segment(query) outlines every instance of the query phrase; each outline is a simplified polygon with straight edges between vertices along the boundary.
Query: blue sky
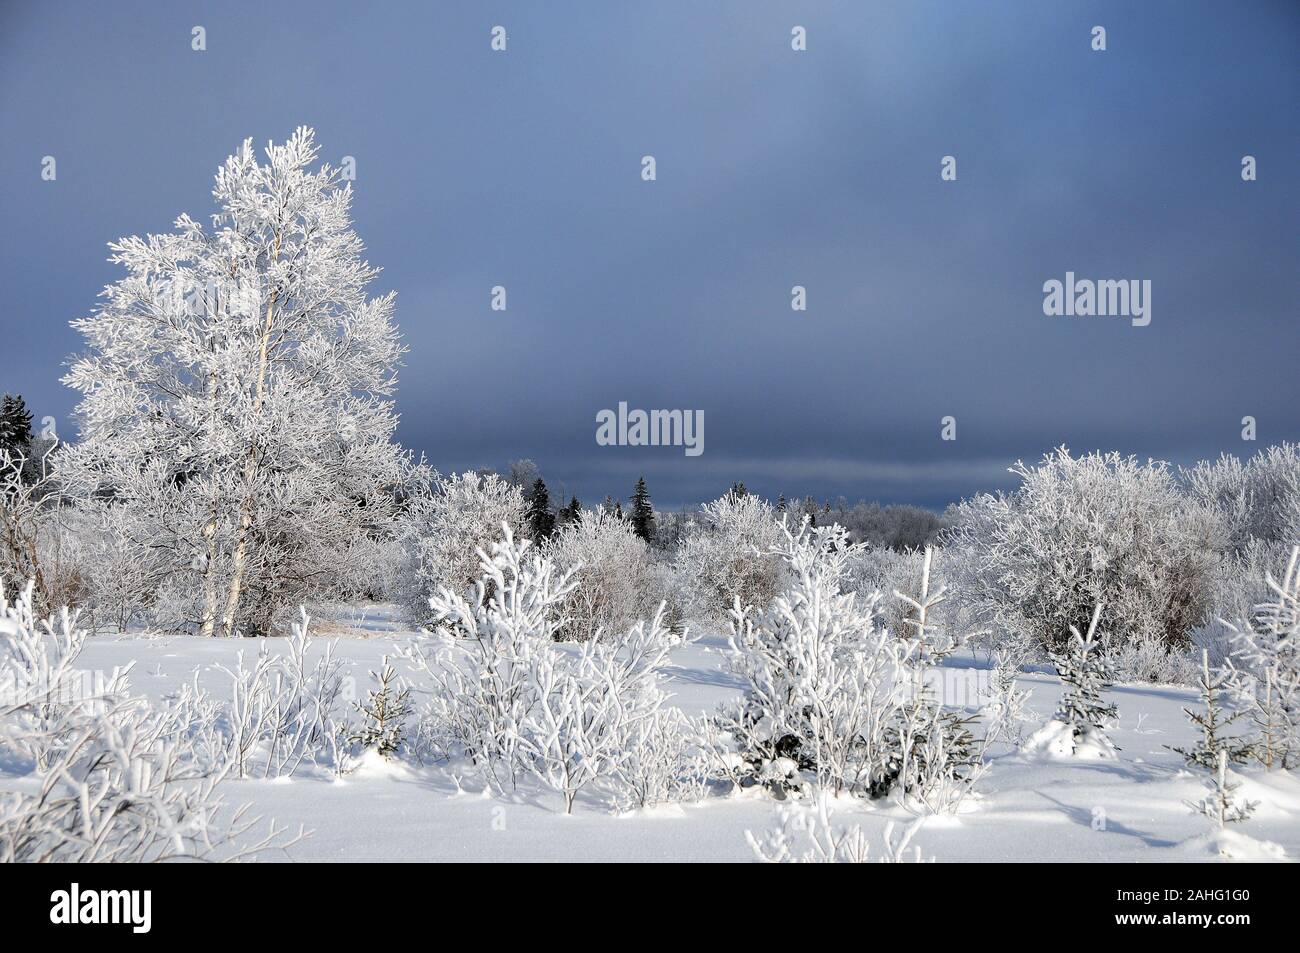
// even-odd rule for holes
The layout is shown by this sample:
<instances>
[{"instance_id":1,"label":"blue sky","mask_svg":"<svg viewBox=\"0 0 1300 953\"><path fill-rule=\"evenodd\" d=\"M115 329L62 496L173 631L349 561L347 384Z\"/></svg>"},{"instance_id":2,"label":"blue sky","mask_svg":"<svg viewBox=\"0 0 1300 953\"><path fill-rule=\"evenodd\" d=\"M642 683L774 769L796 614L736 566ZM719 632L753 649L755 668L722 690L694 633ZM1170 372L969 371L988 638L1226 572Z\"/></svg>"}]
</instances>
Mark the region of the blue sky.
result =
<instances>
[{"instance_id":1,"label":"blue sky","mask_svg":"<svg viewBox=\"0 0 1300 953\"><path fill-rule=\"evenodd\" d=\"M661 504L712 499L736 479L763 493L909 501L932 506L1007 483L1006 466L1062 443L1182 461L1254 450L1239 439L1243 415L1257 418L1260 444L1299 439L1300 4L1289 2L736 2L708 3L5 3L0 10L0 384L70 430L74 395L56 381L79 342L67 322L92 310L100 288L117 278L104 244L122 235L167 230L177 214L209 215L211 174L244 137L283 140L299 123L315 126L326 158L356 157L355 224L382 276L375 291L398 289L398 318L410 349L398 394L401 440L445 471L533 458L548 478L588 501L628 493L641 472ZM1081 277L1150 279L1153 322L1044 316L1042 283L1072 271ZM704 410L706 452L596 445L595 414L624 400L632 407ZM489 310L489 288L507 286L509 311ZM808 311L790 310L790 287L808 288ZM1244 154L1257 156L1258 182L1240 180ZM490 51L489 30L506 26L508 51ZM790 50L792 25L808 29L808 51ZM957 441L940 441L940 418L957 417ZM656 156L658 181L641 181L640 158ZM942 156L957 157L958 180L940 181ZM1106 26L1107 51L1090 50L1090 29ZM57 157L57 181L40 180L44 155ZM190 50L193 25L206 27L207 51Z\"/></svg>"}]
</instances>

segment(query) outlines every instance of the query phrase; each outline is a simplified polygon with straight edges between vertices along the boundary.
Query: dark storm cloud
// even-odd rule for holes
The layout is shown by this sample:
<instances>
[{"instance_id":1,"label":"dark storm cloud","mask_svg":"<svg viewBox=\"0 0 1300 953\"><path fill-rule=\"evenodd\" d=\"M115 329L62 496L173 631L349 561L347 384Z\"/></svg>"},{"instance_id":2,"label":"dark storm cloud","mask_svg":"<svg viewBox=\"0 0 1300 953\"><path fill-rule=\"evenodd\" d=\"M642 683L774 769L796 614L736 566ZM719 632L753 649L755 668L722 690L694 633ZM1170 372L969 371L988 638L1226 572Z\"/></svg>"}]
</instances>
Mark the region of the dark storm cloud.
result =
<instances>
[{"instance_id":1,"label":"dark storm cloud","mask_svg":"<svg viewBox=\"0 0 1300 953\"><path fill-rule=\"evenodd\" d=\"M79 343L65 322L87 312L113 271L103 244L121 235L165 230L177 213L208 214L211 173L244 137L284 139L298 123L315 125L328 158L357 157L356 222L385 288L399 289L398 317L411 350L399 393L400 438L445 471L528 457L587 501L626 493L642 471L662 503L709 499L737 479L764 493L917 501L931 506L1006 482L1005 466L1063 443L1183 461L1241 450L1240 418L1256 416L1262 443L1297 438L1297 120L1300 11L1288 3L733 4L499 4L485 14L475 4L7 5L0 14L0 267L6 294L0 325L0 389L25 392L37 413L68 420L74 399L55 379ZM628 405L705 411L706 453L690 459L678 448L601 448L594 441L596 411ZM1153 322L1044 316L1042 283L1070 271L1085 277L1151 280ZM498 22L509 29L509 52L492 54L487 31ZM508 287L509 311L489 311L489 288ZM1240 181L1240 158L1258 156L1259 182ZM792 24L808 27L808 52L789 50ZM789 310L792 285L808 287L808 312ZM941 156L957 156L958 181L940 182ZM657 157L658 181L639 180L641 155ZM1093 24L1107 26L1107 52L1088 49ZM41 156L58 158L57 182L39 180ZM943 416L957 417L958 441L939 441ZM190 51L192 25L206 27L208 50Z\"/></svg>"}]
</instances>

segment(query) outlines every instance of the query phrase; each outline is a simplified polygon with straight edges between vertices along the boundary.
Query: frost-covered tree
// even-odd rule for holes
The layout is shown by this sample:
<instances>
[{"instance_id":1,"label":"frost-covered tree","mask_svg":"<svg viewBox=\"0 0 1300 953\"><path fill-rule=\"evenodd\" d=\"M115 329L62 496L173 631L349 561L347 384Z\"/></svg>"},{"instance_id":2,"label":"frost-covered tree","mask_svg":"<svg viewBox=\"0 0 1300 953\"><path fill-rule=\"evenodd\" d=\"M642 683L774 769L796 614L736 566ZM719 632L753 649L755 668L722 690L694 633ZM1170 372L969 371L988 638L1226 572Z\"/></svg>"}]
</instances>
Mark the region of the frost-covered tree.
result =
<instances>
[{"instance_id":1,"label":"frost-covered tree","mask_svg":"<svg viewBox=\"0 0 1300 953\"><path fill-rule=\"evenodd\" d=\"M397 594L410 620L423 625L432 621L428 600L444 586L460 592L470 588L480 577L480 551L485 551L500 537L503 524L514 534L522 535L527 520L527 505L520 489L492 473L465 473L437 479L421 487L407 502L400 537L408 555L400 574Z\"/></svg>"},{"instance_id":2,"label":"frost-covered tree","mask_svg":"<svg viewBox=\"0 0 1300 953\"><path fill-rule=\"evenodd\" d=\"M64 605L76 605L84 601L84 552L76 536L68 532L69 517L76 515L64 504L53 467L54 447L47 446L38 451L39 456L29 456L22 451L0 448L0 584L19 590L31 582L36 612L47 614Z\"/></svg>"},{"instance_id":3,"label":"frost-covered tree","mask_svg":"<svg viewBox=\"0 0 1300 953\"><path fill-rule=\"evenodd\" d=\"M360 569L350 557L357 540L385 528L395 509L394 489L404 479L405 457L391 439L396 422L391 399L402 349L393 319L394 295L366 296L375 273L350 222L351 188L330 165L319 165L313 131L302 127L283 145L270 144L260 164L249 139L218 171L212 195L218 207L210 229L182 214L171 233L127 238L111 244L112 260L128 274L103 292L104 301L91 316L74 322L87 347L64 380L83 395L77 411L82 440L67 451L59 471L68 489L99 505L121 508L139 520L139 529L123 539L160 588L169 583L200 592L192 620L202 634L266 628L277 609L314 593L332 593Z\"/></svg>"},{"instance_id":4,"label":"frost-covered tree","mask_svg":"<svg viewBox=\"0 0 1300 953\"><path fill-rule=\"evenodd\" d=\"M783 542L782 528L771 506L757 496L733 491L703 507L693 525L689 526L675 559L675 565L690 596L690 609L697 617L714 621L724 621L737 598L743 605L766 606L776 594L781 585L782 561L774 552Z\"/></svg>"},{"instance_id":5,"label":"frost-covered tree","mask_svg":"<svg viewBox=\"0 0 1300 953\"><path fill-rule=\"evenodd\" d=\"M976 718L946 709L935 695L931 677L932 670L967 640L968 636L953 633L941 620L939 611L947 600L945 585L932 585L933 550L927 547L921 558L919 578L909 590L894 590L893 597L905 607L899 637L909 642L908 663L910 689L906 699L900 702L885 735L889 751L882 783L896 788L903 802L932 813L954 813L978 777L989 738L981 748L970 729Z\"/></svg>"},{"instance_id":6,"label":"frost-covered tree","mask_svg":"<svg viewBox=\"0 0 1300 953\"><path fill-rule=\"evenodd\" d=\"M1230 654L1235 635L1221 620L1242 621L1253 625L1256 608L1272 599L1274 594L1266 582L1268 574L1285 563L1291 550L1300 539L1300 444L1286 443L1264 449L1244 462L1228 454L1213 462L1202 462L1182 474L1193 497L1215 508L1224 522L1227 535L1227 550L1217 567L1213 618L1198 635L1198 642L1212 646L1217 654Z\"/></svg>"},{"instance_id":7,"label":"frost-covered tree","mask_svg":"<svg viewBox=\"0 0 1300 953\"><path fill-rule=\"evenodd\" d=\"M508 465L506 474L503 478L512 485L518 487L526 497L530 489L541 476L540 468L533 460L525 458L511 461Z\"/></svg>"},{"instance_id":8,"label":"frost-covered tree","mask_svg":"<svg viewBox=\"0 0 1300 953\"><path fill-rule=\"evenodd\" d=\"M1221 523L1211 507L1188 498L1165 464L1106 452L1073 457L1062 447L1033 468L1020 463L1010 470L1021 478L1021 486L1011 494L981 495L956 507L955 543L968 570L960 595L984 622L1004 631L1027 633L1045 647L1059 646L1072 628L1085 629L1096 605L1105 605L1104 626L1118 640L1152 645L1158 650L1186 646L1190 631L1207 617L1214 586L1214 568L1222 543Z\"/></svg>"},{"instance_id":9,"label":"frost-covered tree","mask_svg":"<svg viewBox=\"0 0 1300 953\"><path fill-rule=\"evenodd\" d=\"M654 610L642 604L649 582L650 560L648 548L631 524L603 511L583 511L576 520L565 524L545 548L545 553L561 570L572 574L578 585L565 599L560 609L567 621L560 634L561 639L584 642L597 638L602 632L614 636L627 629L645 609Z\"/></svg>"}]
</instances>

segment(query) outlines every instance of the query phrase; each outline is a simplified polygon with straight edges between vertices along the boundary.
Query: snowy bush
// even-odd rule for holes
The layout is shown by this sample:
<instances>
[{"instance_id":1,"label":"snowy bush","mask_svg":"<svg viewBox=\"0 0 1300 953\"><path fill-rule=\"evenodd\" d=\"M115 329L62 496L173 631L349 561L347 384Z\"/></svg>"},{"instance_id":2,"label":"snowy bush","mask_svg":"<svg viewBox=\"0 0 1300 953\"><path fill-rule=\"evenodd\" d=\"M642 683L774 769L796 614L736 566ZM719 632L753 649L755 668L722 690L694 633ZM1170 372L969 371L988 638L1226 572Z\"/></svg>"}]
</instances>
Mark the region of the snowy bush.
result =
<instances>
[{"instance_id":1,"label":"snowy bush","mask_svg":"<svg viewBox=\"0 0 1300 953\"><path fill-rule=\"evenodd\" d=\"M836 828L830 795L823 792L805 804L783 805L777 809L779 826L758 836L746 830L746 839L759 861L766 863L862 863L871 861L869 845L861 827ZM896 836L894 822L887 824L883 834L884 850L878 860L883 863L922 862L921 848L911 846L911 841L923 822L918 819Z\"/></svg>"},{"instance_id":2,"label":"snowy bush","mask_svg":"<svg viewBox=\"0 0 1300 953\"><path fill-rule=\"evenodd\" d=\"M480 553L499 539L502 525L508 526L512 534L522 534L526 518L526 504L519 488L506 482L495 474L468 473L435 479L432 486L422 487L407 503L400 537L408 556L399 577L397 597L411 621L425 625L433 623L428 599L445 586L459 592L470 588L479 579Z\"/></svg>"},{"instance_id":3,"label":"snowy bush","mask_svg":"<svg viewBox=\"0 0 1300 953\"><path fill-rule=\"evenodd\" d=\"M1223 516L1229 552L1240 555L1254 542L1290 548L1300 537L1300 444L1283 443L1261 451L1243 464L1238 458L1225 454L1216 462L1202 462L1182 473L1191 493L1197 499L1214 507Z\"/></svg>"},{"instance_id":4,"label":"snowy bush","mask_svg":"<svg viewBox=\"0 0 1300 953\"><path fill-rule=\"evenodd\" d=\"M492 545L491 555L480 553L481 577L470 595L445 587L430 600L436 630L409 650L406 657L433 681L432 706L454 746L469 757L490 785L498 791L513 790L523 777L534 776L563 796L566 811L571 811L578 792L597 783L616 788L628 782L643 789L633 797L656 797L669 786L654 772L682 727L663 712L666 696L659 686L659 671L674 640L663 625L663 609L613 640L589 640L575 646L554 644L567 621L560 613L566 599L578 583L572 572L560 572L547 557L529 553L530 541L515 539L510 527L503 527L503 540Z\"/></svg>"},{"instance_id":5,"label":"snowy bush","mask_svg":"<svg viewBox=\"0 0 1300 953\"><path fill-rule=\"evenodd\" d=\"M344 769L343 743L346 727L339 711L344 685L341 662L335 656L337 642L329 643L313 664L306 660L314 642L308 635L310 620L304 609L281 655L264 644L249 664L242 649L237 653L234 667L215 666L230 679L231 699L223 708L221 725L236 777L274 778L291 776L304 762L337 772Z\"/></svg>"},{"instance_id":6,"label":"snowy bush","mask_svg":"<svg viewBox=\"0 0 1300 953\"><path fill-rule=\"evenodd\" d=\"M693 525L689 526L674 562L689 594L691 612L698 618L713 621L725 621L736 597L745 605L767 606L781 586L781 561L772 551L781 544L781 526L772 507L758 497L743 493L731 493L704 506Z\"/></svg>"},{"instance_id":7,"label":"snowy bush","mask_svg":"<svg viewBox=\"0 0 1300 953\"><path fill-rule=\"evenodd\" d=\"M899 636L906 636L908 627L904 622L910 608L901 601L890 598L895 591L913 592L919 583L923 554L919 552L867 547L855 550L848 567L845 584L846 591L855 591L865 598L874 592L883 595L879 609L882 624L892 633Z\"/></svg>"},{"instance_id":8,"label":"snowy bush","mask_svg":"<svg viewBox=\"0 0 1300 953\"><path fill-rule=\"evenodd\" d=\"M1258 606L1268 601L1273 595L1266 581L1268 573L1284 563L1300 536L1300 444L1284 443L1264 450L1244 462L1227 454L1214 462L1202 462L1182 473L1192 496L1217 510L1225 525L1227 546L1217 568L1212 617L1195 636L1197 643L1211 650L1212 662L1219 665L1232 651L1234 631L1221 620L1251 620Z\"/></svg>"},{"instance_id":9,"label":"snowy bush","mask_svg":"<svg viewBox=\"0 0 1300 953\"><path fill-rule=\"evenodd\" d=\"M687 619L687 607L690 597L688 588L677 569L671 562L653 559L648 568L645 590L640 601L643 613L649 612L662 603L664 607L664 623L674 636L685 640L689 631Z\"/></svg>"},{"instance_id":10,"label":"snowy bush","mask_svg":"<svg viewBox=\"0 0 1300 953\"><path fill-rule=\"evenodd\" d=\"M840 527L814 528L806 524L795 535L782 525L783 543L772 553L783 559L792 582L787 590L762 609L743 603L738 593L733 607L727 668L745 684L744 698L723 708L718 726L730 736L736 747L733 777L765 784L781 795L803 788L802 772L809 772L826 790L872 793L882 780L889 761L885 735L907 686L906 662L912 644L893 637L878 625L875 599L840 591L854 549Z\"/></svg>"},{"instance_id":11,"label":"snowy bush","mask_svg":"<svg viewBox=\"0 0 1300 953\"><path fill-rule=\"evenodd\" d=\"M73 862L150 862L176 858L235 859L290 845L296 840L274 825L258 834L259 822L243 809L226 812L216 789L232 767L208 732L196 731L213 709L209 702L184 691L180 703L160 709L128 694L127 672L117 671L97 683L75 667L85 636L67 610L44 622L36 621L31 586L11 605L0 587L0 753L28 764L36 786L0 796L0 861Z\"/></svg>"},{"instance_id":12,"label":"snowy bush","mask_svg":"<svg viewBox=\"0 0 1300 953\"><path fill-rule=\"evenodd\" d=\"M1206 618L1213 595L1216 558L1223 545L1220 519L1208 505L1189 499L1163 464L1098 453L1074 458L1063 447L1032 468L1019 463L1011 470L1021 478L1021 487L1009 495L981 495L957 507L956 542L970 571L959 594L977 613L981 622L999 629L1026 632L1045 647L1058 647L1072 628L1084 629L1096 605L1105 605L1104 625L1115 644L1126 641L1151 646L1156 650L1184 650L1192 630Z\"/></svg>"},{"instance_id":13,"label":"snowy bush","mask_svg":"<svg viewBox=\"0 0 1300 953\"><path fill-rule=\"evenodd\" d=\"M990 684L990 698L981 712L988 718L990 726L987 734L1006 738L1014 747L1019 747L1023 739L1023 725L1031 719L1026 708L1031 691L1018 689L1017 683L1020 667L1020 660L1015 647L1001 647L994 650Z\"/></svg>"},{"instance_id":14,"label":"snowy bush","mask_svg":"<svg viewBox=\"0 0 1300 953\"><path fill-rule=\"evenodd\" d=\"M593 640L582 644L576 653L549 650L534 657L533 678L537 701L524 725L532 773L564 796L566 813L571 813L577 792L601 779L655 782L655 775L648 769L672 742L663 733L675 724L661 712L667 696L658 686L659 673L672 643L659 612L648 622L639 622L613 646ZM646 797L662 795L664 791L644 790Z\"/></svg>"},{"instance_id":15,"label":"snowy bush","mask_svg":"<svg viewBox=\"0 0 1300 953\"><path fill-rule=\"evenodd\" d=\"M85 562L77 538L68 532L69 508L64 505L54 470L54 444L45 444L37 450L0 448L0 583L16 589L31 581L37 613L52 613L57 606L83 604L86 600Z\"/></svg>"},{"instance_id":16,"label":"snowy bush","mask_svg":"<svg viewBox=\"0 0 1300 953\"><path fill-rule=\"evenodd\" d=\"M1234 649L1229 662L1244 683L1249 700L1251 718L1259 735L1253 751L1266 768L1294 768L1300 761L1300 547L1293 548L1280 581L1268 573L1266 581L1273 598L1260 604L1253 615L1229 626L1234 635Z\"/></svg>"},{"instance_id":17,"label":"snowy bush","mask_svg":"<svg viewBox=\"0 0 1300 953\"><path fill-rule=\"evenodd\" d=\"M655 710L652 716L632 725L625 755L619 761L616 771L622 806L629 809L648 807L663 803L700 800L706 795L709 783L716 773L712 768L712 752L706 740L710 729L705 719L691 719L678 708L665 706Z\"/></svg>"},{"instance_id":18,"label":"snowy bush","mask_svg":"<svg viewBox=\"0 0 1300 953\"><path fill-rule=\"evenodd\" d=\"M1192 809L1210 819L1219 831L1228 824L1246 821L1258 806L1259 803L1237 798L1240 783L1231 779L1228 769L1229 753L1221 749L1212 767L1209 782L1209 794L1199 802L1187 802Z\"/></svg>"},{"instance_id":19,"label":"snowy bush","mask_svg":"<svg viewBox=\"0 0 1300 953\"><path fill-rule=\"evenodd\" d=\"M545 547L546 556L561 570L571 573L577 585L569 592L560 610L567 621L560 638L572 641L590 641L603 632L609 634L625 630L642 612L643 595L648 588L650 568L648 545L635 534L631 523L600 510L584 510L577 519L564 524Z\"/></svg>"}]
</instances>

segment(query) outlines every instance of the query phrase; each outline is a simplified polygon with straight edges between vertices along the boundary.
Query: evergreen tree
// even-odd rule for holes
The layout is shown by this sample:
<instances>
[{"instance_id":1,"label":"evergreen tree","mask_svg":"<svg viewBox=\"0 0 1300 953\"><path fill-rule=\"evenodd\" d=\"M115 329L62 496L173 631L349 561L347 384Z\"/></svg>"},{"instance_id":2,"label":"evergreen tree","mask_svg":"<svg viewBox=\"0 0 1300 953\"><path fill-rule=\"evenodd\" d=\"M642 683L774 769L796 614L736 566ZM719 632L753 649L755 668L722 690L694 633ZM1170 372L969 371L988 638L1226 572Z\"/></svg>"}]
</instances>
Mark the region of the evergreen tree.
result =
<instances>
[{"instance_id":1,"label":"evergreen tree","mask_svg":"<svg viewBox=\"0 0 1300 953\"><path fill-rule=\"evenodd\" d=\"M1220 749L1209 783L1209 794L1199 802L1184 802L1195 811L1211 819L1218 830L1223 830L1227 824L1246 821L1259 805L1259 801L1250 801L1236 796L1241 786L1240 782L1230 779L1227 768L1230 753L1225 749Z\"/></svg>"},{"instance_id":2,"label":"evergreen tree","mask_svg":"<svg viewBox=\"0 0 1300 953\"><path fill-rule=\"evenodd\" d=\"M5 394L0 400L0 450L5 450L13 454L29 455L33 436L31 430L32 414L27 410L24 398L20 395Z\"/></svg>"},{"instance_id":3,"label":"evergreen tree","mask_svg":"<svg viewBox=\"0 0 1300 953\"><path fill-rule=\"evenodd\" d=\"M398 688L396 671L386 656L381 661L382 669L369 673L380 687L370 690L368 701L364 704L354 702L353 706L364 718L362 725L353 732L349 740L367 750L372 749L385 758L391 758L398 753L403 743L405 722L415 709L410 699L410 688Z\"/></svg>"},{"instance_id":4,"label":"evergreen tree","mask_svg":"<svg viewBox=\"0 0 1300 953\"><path fill-rule=\"evenodd\" d=\"M528 509L527 518L530 536L534 542L541 542L550 538L555 529L555 517L552 513L548 490L542 478L538 476L527 496Z\"/></svg>"},{"instance_id":5,"label":"evergreen tree","mask_svg":"<svg viewBox=\"0 0 1300 953\"><path fill-rule=\"evenodd\" d=\"M1112 666L1101 649L1096 636L1096 627L1102 609L1100 605L1095 608L1086 636L1079 633L1077 627L1071 626L1071 639L1063 649L1047 653L1065 687L1055 715L1055 720L1071 727L1074 748L1089 743L1101 750L1113 752L1113 747L1106 735L1106 730L1118 715L1116 705L1103 699L1103 694L1110 686Z\"/></svg>"},{"instance_id":6,"label":"evergreen tree","mask_svg":"<svg viewBox=\"0 0 1300 953\"><path fill-rule=\"evenodd\" d=\"M1189 766L1198 766L1214 772L1218 767L1221 754L1226 754L1229 761L1243 764L1253 752L1253 747L1248 740L1238 737L1222 737L1222 731L1245 713L1240 711L1225 717L1219 703L1219 696L1233 687L1229 674L1222 670L1214 671L1209 667L1207 650L1202 651L1202 670L1198 682L1204 713L1185 707L1184 711L1202 736L1194 748L1169 747L1175 752L1183 755Z\"/></svg>"},{"instance_id":7,"label":"evergreen tree","mask_svg":"<svg viewBox=\"0 0 1300 953\"><path fill-rule=\"evenodd\" d=\"M557 524L562 525L575 521L580 518L582 510L581 505L575 495L571 499L568 505L560 509L557 515Z\"/></svg>"},{"instance_id":8,"label":"evergreen tree","mask_svg":"<svg viewBox=\"0 0 1300 953\"><path fill-rule=\"evenodd\" d=\"M625 518L621 507L621 501L615 503L614 515L617 519L622 520Z\"/></svg>"},{"instance_id":9,"label":"evergreen tree","mask_svg":"<svg viewBox=\"0 0 1300 953\"><path fill-rule=\"evenodd\" d=\"M644 477L639 477L631 499L632 505L631 521L635 534L648 543L652 541L655 534L655 519L653 510Z\"/></svg>"}]
</instances>

